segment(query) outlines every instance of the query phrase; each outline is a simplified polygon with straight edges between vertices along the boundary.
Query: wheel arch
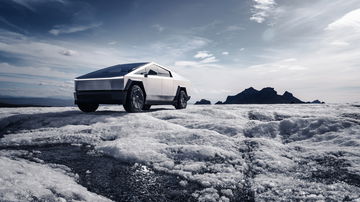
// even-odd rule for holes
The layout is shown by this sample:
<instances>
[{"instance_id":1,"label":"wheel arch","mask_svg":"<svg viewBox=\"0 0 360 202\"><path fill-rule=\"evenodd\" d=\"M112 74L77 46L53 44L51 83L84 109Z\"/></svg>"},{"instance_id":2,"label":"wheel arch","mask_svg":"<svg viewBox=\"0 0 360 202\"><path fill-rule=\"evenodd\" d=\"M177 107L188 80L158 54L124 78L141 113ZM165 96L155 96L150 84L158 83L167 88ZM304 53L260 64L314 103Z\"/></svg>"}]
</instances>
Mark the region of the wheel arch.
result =
<instances>
[{"instance_id":1,"label":"wheel arch","mask_svg":"<svg viewBox=\"0 0 360 202\"><path fill-rule=\"evenodd\" d=\"M127 91L134 85L138 85L143 91L145 99L146 101L146 92L142 81L138 80L135 80L129 79L126 84L125 89Z\"/></svg>"},{"instance_id":2,"label":"wheel arch","mask_svg":"<svg viewBox=\"0 0 360 202\"><path fill-rule=\"evenodd\" d=\"M178 99L179 95L182 90L185 91L187 97L188 95L186 88L187 87L179 86L177 88L176 94L174 98L174 102L175 101Z\"/></svg>"}]
</instances>

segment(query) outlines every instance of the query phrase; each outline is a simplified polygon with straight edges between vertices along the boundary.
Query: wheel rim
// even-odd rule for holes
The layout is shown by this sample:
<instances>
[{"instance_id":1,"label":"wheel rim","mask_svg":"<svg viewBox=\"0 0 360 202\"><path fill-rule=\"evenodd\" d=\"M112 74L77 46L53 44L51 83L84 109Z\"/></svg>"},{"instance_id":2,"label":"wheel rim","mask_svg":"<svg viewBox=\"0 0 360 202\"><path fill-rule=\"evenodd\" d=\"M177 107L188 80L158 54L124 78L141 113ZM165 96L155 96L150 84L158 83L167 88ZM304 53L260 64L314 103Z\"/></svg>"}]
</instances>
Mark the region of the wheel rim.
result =
<instances>
[{"instance_id":1,"label":"wheel rim","mask_svg":"<svg viewBox=\"0 0 360 202\"><path fill-rule=\"evenodd\" d=\"M139 110L140 108L141 110L144 104L144 97L142 92L141 89L137 88L136 87L133 91L132 96L132 103L134 107L135 108Z\"/></svg>"}]
</instances>

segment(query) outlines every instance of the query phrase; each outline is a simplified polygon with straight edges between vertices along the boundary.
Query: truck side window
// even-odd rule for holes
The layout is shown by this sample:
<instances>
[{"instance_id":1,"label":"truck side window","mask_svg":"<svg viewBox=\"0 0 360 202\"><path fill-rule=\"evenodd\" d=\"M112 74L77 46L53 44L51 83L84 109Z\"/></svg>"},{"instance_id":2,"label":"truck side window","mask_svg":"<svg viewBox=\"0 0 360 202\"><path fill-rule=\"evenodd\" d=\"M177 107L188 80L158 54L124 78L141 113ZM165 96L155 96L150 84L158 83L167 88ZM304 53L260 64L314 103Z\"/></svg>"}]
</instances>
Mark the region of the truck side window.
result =
<instances>
[{"instance_id":1,"label":"truck side window","mask_svg":"<svg viewBox=\"0 0 360 202\"><path fill-rule=\"evenodd\" d=\"M148 73L148 75L158 75L158 73L154 70L152 69L154 68L151 68Z\"/></svg>"},{"instance_id":2,"label":"truck side window","mask_svg":"<svg viewBox=\"0 0 360 202\"><path fill-rule=\"evenodd\" d=\"M171 77L171 76L170 72L160 67L157 67L158 72L159 76L167 77Z\"/></svg>"}]
</instances>

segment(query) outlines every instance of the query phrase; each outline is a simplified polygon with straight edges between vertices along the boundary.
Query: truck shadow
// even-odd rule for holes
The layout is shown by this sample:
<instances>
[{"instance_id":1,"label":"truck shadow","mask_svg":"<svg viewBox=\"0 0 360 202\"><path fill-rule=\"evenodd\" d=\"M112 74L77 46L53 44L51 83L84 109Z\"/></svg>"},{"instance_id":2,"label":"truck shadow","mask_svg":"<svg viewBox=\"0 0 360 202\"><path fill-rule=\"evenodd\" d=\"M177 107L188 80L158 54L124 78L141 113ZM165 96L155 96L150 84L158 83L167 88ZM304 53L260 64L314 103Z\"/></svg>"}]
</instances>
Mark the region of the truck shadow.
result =
<instances>
[{"instance_id":1,"label":"truck shadow","mask_svg":"<svg viewBox=\"0 0 360 202\"><path fill-rule=\"evenodd\" d=\"M30 114L26 114L14 115L4 118L0 120L0 138L7 134L12 133L23 130L34 130L44 128L57 128L62 127L68 125L91 125L100 122L105 122L107 118L112 117L117 117L124 116L128 114L124 111L100 111L89 113L85 113L80 111L74 110L67 110L69 111L57 112L51 112Z\"/></svg>"},{"instance_id":2,"label":"truck shadow","mask_svg":"<svg viewBox=\"0 0 360 202\"><path fill-rule=\"evenodd\" d=\"M131 114L125 111L105 110L99 110L95 112L87 113L82 112L79 110L67 110L69 111L55 112L51 112L28 114L20 114L14 115L0 119L0 138L7 134L13 133L24 130L34 130L44 128L58 128L69 125L90 125L101 122L105 122L107 118L112 117L112 118L117 117L125 116ZM154 108L141 113L148 113L152 112L170 110L175 110L168 108Z\"/></svg>"}]
</instances>

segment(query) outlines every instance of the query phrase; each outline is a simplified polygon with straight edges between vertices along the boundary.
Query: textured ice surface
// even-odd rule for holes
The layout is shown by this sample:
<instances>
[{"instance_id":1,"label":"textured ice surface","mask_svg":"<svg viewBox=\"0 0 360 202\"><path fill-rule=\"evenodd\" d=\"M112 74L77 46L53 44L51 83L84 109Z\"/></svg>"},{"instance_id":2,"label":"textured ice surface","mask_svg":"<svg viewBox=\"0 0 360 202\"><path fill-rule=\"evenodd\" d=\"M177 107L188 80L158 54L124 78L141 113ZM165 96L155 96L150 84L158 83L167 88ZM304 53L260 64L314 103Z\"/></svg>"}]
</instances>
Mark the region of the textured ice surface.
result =
<instances>
[{"instance_id":1,"label":"textured ice surface","mask_svg":"<svg viewBox=\"0 0 360 202\"><path fill-rule=\"evenodd\" d=\"M0 154L0 201L111 201L103 197L87 191L87 189L79 185L75 182L76 176L70 172L66 167L57 166L50 167L44 164L31 162L23 159L14 158L11 153L2 151Z\"/></svg>"},{"instance_id":2,"label":"textured ice surface","mask_svg":"<svg viewBox=\"0 0 360 202\"><path fill-rule=\"evenodd\" d=\"M179 185L186 187L188 182L198 183L201 188L191 195L199 201L264 200L360 200L360 108L352 105L307 105L237 105L191 106L184 110L173 110L172 106L144 113L126 114L120 106L110 106L100 107L98 112L85 114L74 108L40 108L2 109L0 113L0 125L1 133L0 146L4 149L27 145L41 145L65 143L93 144L97 151L124 161L142 163L156 170L179 176L182 180ZM11 171L11 167L36 166L49 172L53 169L42 164L37 164L1 155L0 173L12 172L13 179L2 178L6 184L22 176ZM39 186L39 192L32 192L30 185L23 184L17 188L19 193L26 192L37 197L36 193L45 193L47 185ZM85 200L95 196L85 190L76 188ZM66 175L56 170L53 175ZM1 197L6 197L1 186ZM64 191L63 197L72 195ZM61 186L54 189L62 191ZM51 180L45 182L51 185ZM41 179L38 175L34 179Z\"/></svg>"}]
</instances>

